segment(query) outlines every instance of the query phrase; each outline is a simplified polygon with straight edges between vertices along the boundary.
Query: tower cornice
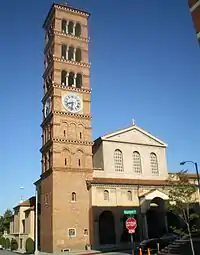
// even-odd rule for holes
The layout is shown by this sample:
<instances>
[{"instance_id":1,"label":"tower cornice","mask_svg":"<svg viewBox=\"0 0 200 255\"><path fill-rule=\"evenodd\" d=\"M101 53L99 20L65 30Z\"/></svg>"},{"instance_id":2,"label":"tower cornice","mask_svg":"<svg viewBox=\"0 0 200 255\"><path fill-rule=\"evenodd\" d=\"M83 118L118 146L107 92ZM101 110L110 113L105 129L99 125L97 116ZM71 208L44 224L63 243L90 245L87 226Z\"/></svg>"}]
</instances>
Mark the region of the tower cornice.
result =
<instances>
[{"instance_id":1,"label":"tower cornice","mask_svg":"<svg viewBox=\"0 0 200 255\"><path fill-rule=\"evenodd\" d=\"M48 97L49 97L53 90L53 88L60 88L67 91L74 92L84 93L89 94L91 93L91 89L82 87L83 88L79 88L71 87L67 86L52 82L52 83L48 91L44 96L41 101L43 103L45 102Z\"/></svg>"},{"instance_id":2,"label":"tower cornice","mask_svg":"<svg viewBox=\"0 0 200 255\"><path fill-rule=\"evenodd\" d=\"M90 68L91 66L91 64L89 63L82 62L78 62L71 60L67 60L53 56L53 61L60 62L62 62L70 64L77 66L85 67Z\"/></svg>"},{"instance_id":3,"label":"tower cornice","mask_svg":"<svg viewBox=\"0 0 200 255\"><path fill-rule=\"evenodd\" d=\"M91 115L83 114L79 114L75 113L77 114L73 113L60 111L53 111L54 114L59 115L64 115L73 117L82 119L86 119L91 120L92 119Z\"/></svg>"},{"instance_id":4,"label":"tower cornice","mask_svg":"<svg viewBox=\"0 0 200 255\"><path fill-rule=\"evenodd\" d=\"M46 29L48 25L48 24L52 17L55 11L55 9L62 10L64 10L70 13L72 13L77 14L81 16L86 17L88 18L91 14L89 12L79 9L70 7L70 6L62 4L57 4L53 3L51 7L43 24L43 28Z\"/></svg>"},{"instance_id":5,"label":"tower cornice","mask_svg":"<svg viewBox=\"0 0 200 255\"><path fill-rule=\"evenodd\" d=\"M93 142L92 141L76 140L66 139L58 137L56 137L52 139L54 141L52 142L63 143L73 144L80 145L85 145L92 146L93 144Z\"/></svg>"}]
</instances>

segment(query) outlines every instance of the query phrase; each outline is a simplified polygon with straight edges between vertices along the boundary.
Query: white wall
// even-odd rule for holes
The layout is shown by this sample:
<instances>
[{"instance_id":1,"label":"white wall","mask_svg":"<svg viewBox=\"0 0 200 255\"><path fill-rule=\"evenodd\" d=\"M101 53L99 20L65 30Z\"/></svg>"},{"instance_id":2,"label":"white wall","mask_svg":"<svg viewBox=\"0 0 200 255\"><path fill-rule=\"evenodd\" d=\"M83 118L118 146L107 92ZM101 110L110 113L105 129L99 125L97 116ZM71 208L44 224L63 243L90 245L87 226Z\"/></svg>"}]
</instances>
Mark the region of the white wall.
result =
<instances>
[{"instance_id":1,"label":"white wall","mask_svg":"<svg viewBox=\"0 0 200 255\"><path fill-rule=\"evenodd\" d=\"M153 145L152 146L148 145L138 144L107 141L103 141L103 167L104 171L94 171L94 177L113 178L117 178L140 179L149 179L160 180L167 179L168 175L166 156L166 148ZM116 172L114 168L114 153L115 149L119 149L123 152L123 156L124 172ZM134 151L138 151L141 157L142 171L142 175L138 175L133 171L132 164L133 166L132 154ZM159 174L159 176L155 176L151 174L150 159L150 153L153 152L157 155Z\"/></svg>"}]
</instances>

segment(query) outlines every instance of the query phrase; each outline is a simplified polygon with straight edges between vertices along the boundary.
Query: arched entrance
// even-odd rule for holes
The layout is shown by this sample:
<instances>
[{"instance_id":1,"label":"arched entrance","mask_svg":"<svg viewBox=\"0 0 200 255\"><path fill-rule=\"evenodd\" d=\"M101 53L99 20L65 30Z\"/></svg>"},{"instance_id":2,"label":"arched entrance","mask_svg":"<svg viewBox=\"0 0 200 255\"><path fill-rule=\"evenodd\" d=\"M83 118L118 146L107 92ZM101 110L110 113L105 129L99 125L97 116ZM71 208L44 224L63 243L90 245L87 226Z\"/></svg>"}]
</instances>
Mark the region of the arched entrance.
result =
<instances>
[{"instance_id":1,"label":"arched entrance","mask_svg":"<svg viewBox=\"0 0 200 255\"><path fill-rule=\"evenodd\" d=\"M99 238L100 244L115 244L116 242L115 224L113 213L110 211L105 211L101 213L99 217Z\"/></svg>"},{"instance_id":2,"label":"arched entrance","mask_svg":"<svg viewBox=\"0 0 200 255\"><path fill-rule=\"evenodd\" d=\"M157 197L152 200L151 199L150 207L147 211L146 215L147 217L148 233L148 237L151 238L155 238L160 237L166 233L167 229L166 230L165 207L165 203L163 199L158 197Z\"/></svg>"}]
</instances>

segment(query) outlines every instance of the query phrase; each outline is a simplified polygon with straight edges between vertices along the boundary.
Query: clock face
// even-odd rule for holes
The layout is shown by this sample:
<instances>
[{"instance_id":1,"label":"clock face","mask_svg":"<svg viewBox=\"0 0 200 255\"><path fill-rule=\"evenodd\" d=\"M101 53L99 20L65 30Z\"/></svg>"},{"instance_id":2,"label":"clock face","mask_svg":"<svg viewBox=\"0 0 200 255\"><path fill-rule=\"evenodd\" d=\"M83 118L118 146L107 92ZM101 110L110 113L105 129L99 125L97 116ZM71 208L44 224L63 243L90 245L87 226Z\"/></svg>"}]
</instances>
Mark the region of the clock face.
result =
<instances>
[{"instance_id":1,"label":"clock face","mask_svg":"<svg viewBox=\"0 0 200 255\"><path fill-rule=\"evenodd\" d=\"M66 107L64 108L70 112L75 113L76 113L82 110L82 99L77 95L73 93L70 93L63 96L63 106Z\"/></svg>"},{"instance_id":2,"label":"clock face","mask_svg":"<svg viewBox=\"0 0 200 255\"><path fill-rule=\"evenodd\" d=\"M51 110L51 98L48 98L45 103L44 109L44 113L45 119L47 117Z\"/></svg>"}]
</instances>

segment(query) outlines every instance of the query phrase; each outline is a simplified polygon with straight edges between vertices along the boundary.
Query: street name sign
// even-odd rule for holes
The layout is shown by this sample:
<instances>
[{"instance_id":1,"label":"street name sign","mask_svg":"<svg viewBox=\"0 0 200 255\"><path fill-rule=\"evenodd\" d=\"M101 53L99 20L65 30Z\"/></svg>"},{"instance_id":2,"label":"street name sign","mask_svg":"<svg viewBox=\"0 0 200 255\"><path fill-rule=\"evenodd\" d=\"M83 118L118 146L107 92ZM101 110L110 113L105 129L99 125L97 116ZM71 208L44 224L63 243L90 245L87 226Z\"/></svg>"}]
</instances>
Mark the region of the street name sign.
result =
<instances>
[{"instance_id":1,"label":"street name sign","mask_svg":"<svg viewBox=\"0 0 200 255\"><path fill-rule=\"evenodd\" d=\"M124 214L127 215L136 215L136 210L124 210Z\"/></svg>"}]
</instances>

